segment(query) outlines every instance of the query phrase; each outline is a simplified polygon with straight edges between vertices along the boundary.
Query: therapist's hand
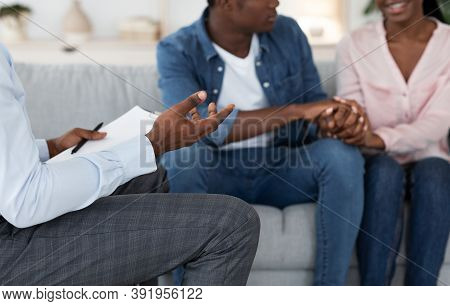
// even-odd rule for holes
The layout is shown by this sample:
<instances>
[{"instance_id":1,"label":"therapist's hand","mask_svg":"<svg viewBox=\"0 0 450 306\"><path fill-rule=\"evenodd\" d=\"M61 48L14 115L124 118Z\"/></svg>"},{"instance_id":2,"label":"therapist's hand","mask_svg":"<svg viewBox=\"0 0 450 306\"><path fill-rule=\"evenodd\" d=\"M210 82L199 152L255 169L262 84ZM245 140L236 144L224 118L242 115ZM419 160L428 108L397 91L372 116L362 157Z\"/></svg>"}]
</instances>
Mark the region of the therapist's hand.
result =
<instances>
[{"instance_id":1,"label":"therapist's hand","mask_svg":"<svg viewBox=\"0 0 450 306\"><path fill-rule=\"evenodd\" d=\"M49 149L50 157L51 158L72 147L79 144L80 141L84 139L91 140L100 140L105 138L107 134L102 132L97 132L83 129L79 128L75 128L62 136L58 138L46 141Z\"/></svg>"},{"instance_id":2,"label":"therapist's hand","mask_svg":"<svg viewBox=\"0 0 450 306\"><path fill-rule=\"evenodd\" d=\"M206 92L202 91L191 96L185 100L174 106L159 116L155 122L152 129L147 135L147 137L153 145L155 155L159 156L167 152L192 145L202 138L215 131L219 126L231 113L234 109L234 105L229 105L221 111L217 112L215 104L211 103L208 108L208 118L202 119L195 108L206 101L207 97Z\"/></svg>"}]
</instances>

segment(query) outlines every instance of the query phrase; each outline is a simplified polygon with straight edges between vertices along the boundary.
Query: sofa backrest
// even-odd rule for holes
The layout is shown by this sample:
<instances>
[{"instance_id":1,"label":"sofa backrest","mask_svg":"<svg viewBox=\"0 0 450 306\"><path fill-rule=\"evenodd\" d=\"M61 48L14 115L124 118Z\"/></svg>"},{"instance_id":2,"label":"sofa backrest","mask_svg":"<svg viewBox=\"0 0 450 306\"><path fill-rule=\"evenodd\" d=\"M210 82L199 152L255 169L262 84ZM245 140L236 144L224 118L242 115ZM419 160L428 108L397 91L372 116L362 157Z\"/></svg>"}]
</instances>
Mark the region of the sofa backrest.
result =
<instances>
[{"instance_id":1,"label":"sofa backrest","mask_svg":"<svg viewBox=\"0 0 450 306\"><path fill-rule=\"evenodd\" d=\"M35 136L39 138L51 138L61 134L74 127L92 128L100 122L108 123L138 104L145 109L162 111L164 107L159 104L159 93L157 85L157 74L154 67L111 67L105 68L93 65L40 65L16 64L16 70L26 91L27 99L27 107Z\"/></svg>"},{"instance_id":2,"label":"sofa backrest","mask_svg":"<svg viewBox=\"0 0 450 306\"><path fill-rule=\"evenodd\" d=\"M160 95L157 84L158 76L156 68L152 66L132 67L102 67L94 65L50 65L16 64L16 70L24 86L27 96L27 107L35 137L48 139L55 137L75 127L79 127L91 129L101 122L108 123L137 105L149 110L163 111L165 107L160 102ZM327 80L334 72L334 64L330 62L321 62L317 64L322 80ZM324 82L324 88L331 97L335 92L334 78Z\"/></svg>"}]
</instances>

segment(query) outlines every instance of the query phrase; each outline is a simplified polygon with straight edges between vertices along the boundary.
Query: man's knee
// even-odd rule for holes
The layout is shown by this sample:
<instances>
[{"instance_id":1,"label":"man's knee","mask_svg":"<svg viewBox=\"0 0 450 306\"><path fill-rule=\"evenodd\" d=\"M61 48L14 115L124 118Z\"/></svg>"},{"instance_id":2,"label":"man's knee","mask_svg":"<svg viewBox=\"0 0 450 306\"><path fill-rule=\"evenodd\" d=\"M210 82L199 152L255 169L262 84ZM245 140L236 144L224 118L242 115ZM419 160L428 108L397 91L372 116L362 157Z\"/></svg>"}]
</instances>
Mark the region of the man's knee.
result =
<instances>
[{"instance_id":1,"label":"man's knee","mask_svg":"<svg viewBox=\"0 0 450 306\"><path fill-rule=\"evenodd\" d=\"M238 231L242 234L248 237L257 244L259 239L260 227L260 219L258 214L253 207L242 200L234 197L222 195L214 196L216 201L222 208L218 210L221 217L221 221L218 225L220 230L228 231L231 229Z\"/></svg>"},{"instance_id":2,"label":"man's knee","mask_svg":"<svg viewBox=\"0 0 450 306\"><path fill-rule=\"evenodd\" d=\"M331 139L324 139L318 141L316 144L315 157L319 164L323 165L326 168L337 174L347 176L356 176L364 173L364 159L358 148L353 146L348 145L339 140Z\"/></svg>"}]
</instances>

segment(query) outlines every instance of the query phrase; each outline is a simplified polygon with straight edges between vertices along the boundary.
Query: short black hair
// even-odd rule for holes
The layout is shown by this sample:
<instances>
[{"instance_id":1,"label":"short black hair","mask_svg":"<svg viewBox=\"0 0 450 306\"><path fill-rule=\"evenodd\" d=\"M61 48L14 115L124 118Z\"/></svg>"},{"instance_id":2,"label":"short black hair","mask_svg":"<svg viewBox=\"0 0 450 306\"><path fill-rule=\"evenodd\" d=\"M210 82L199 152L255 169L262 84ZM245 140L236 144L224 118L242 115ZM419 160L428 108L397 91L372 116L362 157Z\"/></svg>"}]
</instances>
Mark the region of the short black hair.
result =
<instances>
[{"instance_id":1,"label":"short black hair","mask_svg":"<svg viewBox=\"0 0 450 306\"><path fill-rule=\"evenodd\" d=\"M214 6L215 2L215 0L208 0L208 4L210 7Z\"/></svg>"}]
</instances>

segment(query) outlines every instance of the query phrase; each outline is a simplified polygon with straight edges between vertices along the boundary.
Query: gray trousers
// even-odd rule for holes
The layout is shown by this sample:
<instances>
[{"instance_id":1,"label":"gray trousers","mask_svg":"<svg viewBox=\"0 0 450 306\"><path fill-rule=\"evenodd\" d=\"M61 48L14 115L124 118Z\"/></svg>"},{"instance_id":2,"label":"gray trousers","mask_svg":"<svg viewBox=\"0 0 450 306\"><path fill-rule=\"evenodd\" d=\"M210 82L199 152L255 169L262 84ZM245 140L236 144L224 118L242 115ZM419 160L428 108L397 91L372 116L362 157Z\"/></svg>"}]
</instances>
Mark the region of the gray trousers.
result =
<instances>
[{"instance_id":1,"label":"gray trousers","mask_svg":"<svg viewBox=\"0 0 450 306\"><path fill-rule=\"evenodd\" d=\"M119 188L112 196L100 199L84 210L67 214L44 224L25 229L16 228L0 217L0 285L134 285L157 277L181 265L185 266L186 272L183 284L191 286L206 285L245 285L255 256L259 237L259 219L254 209L243 201L228 196L166 194L165 171L160 169L156 173L138 178Z\"/></svg>"}]
</instances>

